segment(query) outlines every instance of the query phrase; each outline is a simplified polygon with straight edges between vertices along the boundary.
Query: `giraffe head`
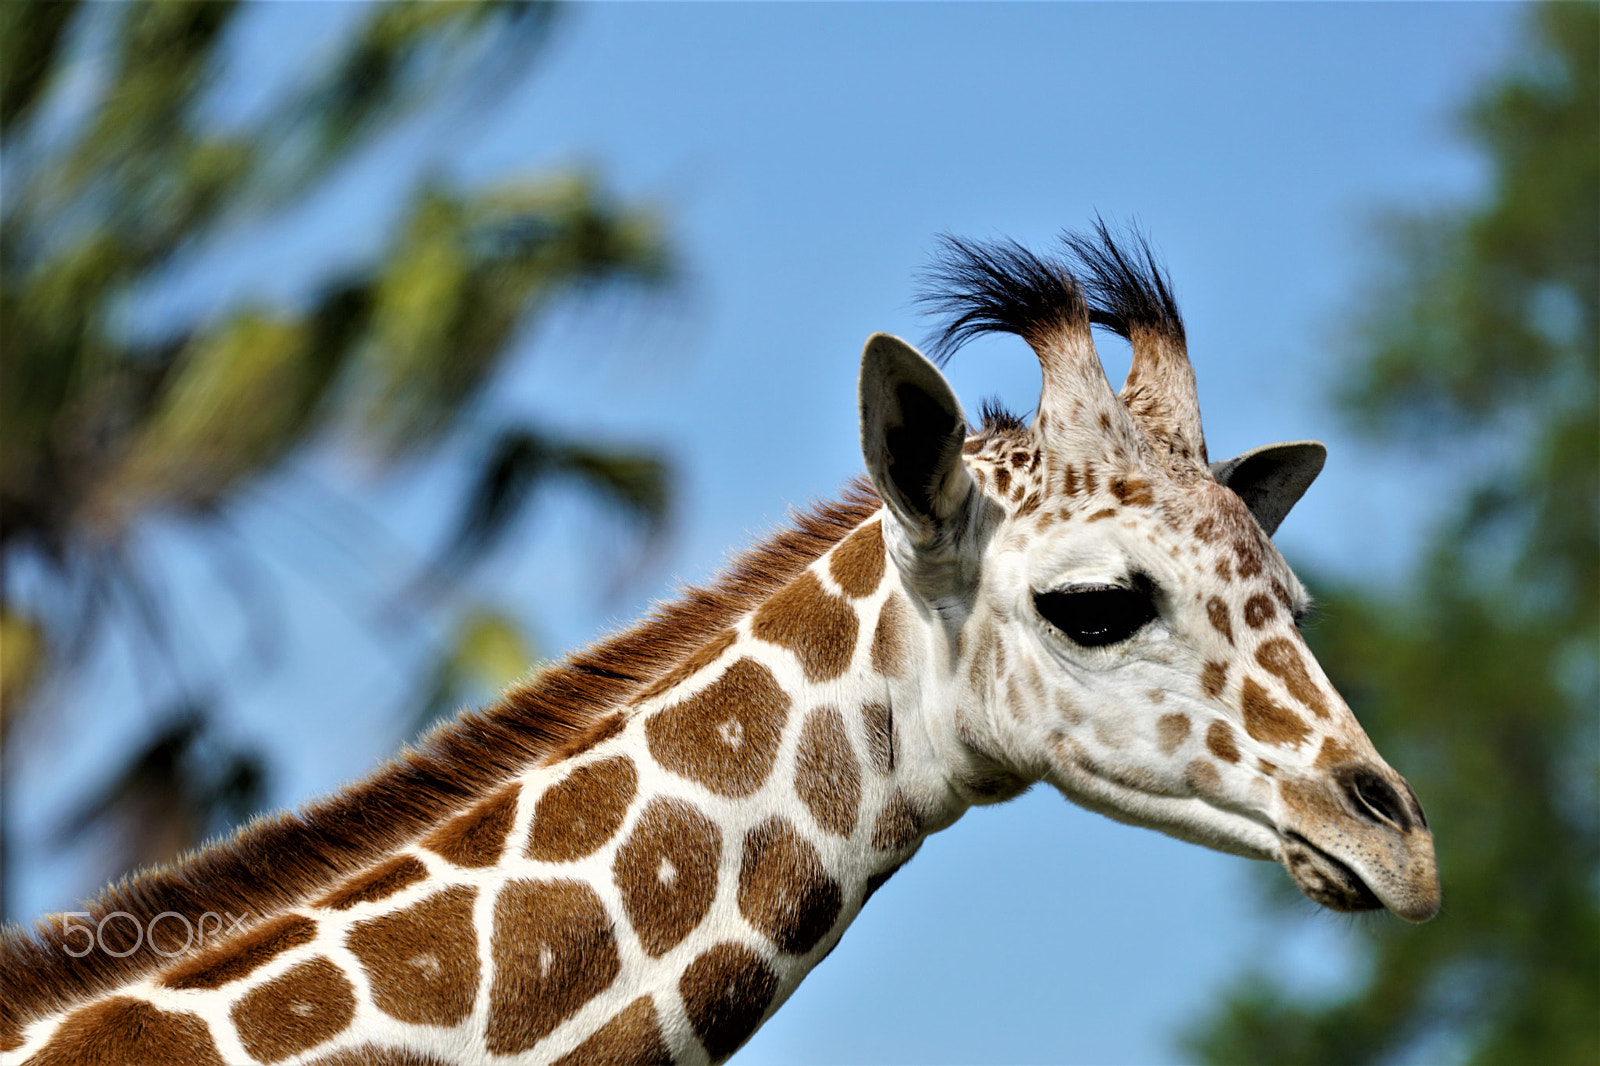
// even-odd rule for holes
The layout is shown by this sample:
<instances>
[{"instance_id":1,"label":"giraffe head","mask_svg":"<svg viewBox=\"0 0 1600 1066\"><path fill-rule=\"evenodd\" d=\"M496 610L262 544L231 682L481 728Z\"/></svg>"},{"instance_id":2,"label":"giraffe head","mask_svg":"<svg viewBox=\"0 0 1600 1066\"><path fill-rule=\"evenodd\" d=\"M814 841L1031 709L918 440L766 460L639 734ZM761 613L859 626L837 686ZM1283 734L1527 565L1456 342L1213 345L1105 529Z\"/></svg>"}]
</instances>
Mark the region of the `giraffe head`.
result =
<instances>
[{"instance_id":1,"label":"giraffe head","mask_svg":"<svg viewBox=\"0 0 1600 1066\"><path fill-rule=\"evenodd\" d=\"M920 693L929 730L942 736L951 788L970 803L993 802L1043 779L1089 809L1224 851L1280 861L1307 897L1338 911L1386 908L1413 922L1435 915L1441 897L1431 835L1413 790L1382 759L1296 630L1309 598L1269 538L1321 468L1324 448L1310 442L1270 445L1223 463L1208 464L1184 333L1168 282L1141 238L1120 248L1101 225L1093 239L1068 235L1065 261L1041 259L1017 246L949 242L931 299L949 316L938 346L946 352L978 332L1010 332L1025 339L1041 361L1044 388L1032 424L989 410L975 433L940 370L903 341L880 333L866 343L860 388L863 446L869 473L890 512L884 535L904 588L933 633L931 667L948 675ZM1131 342L1133 365L1120 395L1109 386L1093 345L1091 325L1109 328Z\"/></svg>"}]
</instances>

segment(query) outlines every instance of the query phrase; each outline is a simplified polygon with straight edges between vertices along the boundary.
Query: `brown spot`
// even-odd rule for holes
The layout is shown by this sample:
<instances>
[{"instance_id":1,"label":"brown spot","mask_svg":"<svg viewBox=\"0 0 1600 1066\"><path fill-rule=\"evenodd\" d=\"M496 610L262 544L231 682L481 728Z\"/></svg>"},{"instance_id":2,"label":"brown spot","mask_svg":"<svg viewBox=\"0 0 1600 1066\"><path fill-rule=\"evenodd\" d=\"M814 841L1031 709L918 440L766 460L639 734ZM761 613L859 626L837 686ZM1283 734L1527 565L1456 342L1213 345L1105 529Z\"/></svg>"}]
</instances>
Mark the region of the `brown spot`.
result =
<instances>
[{"instance_id":1,"label":"brown spot","mask_svg":"<svg viewBox=\"0 0 1600 1066\"><path fill-rule=\"evenodd\" d=\"M1267 744L1298 744L1310 731L1303 721L1291 711L1277 704L1252 677L1246 676L1243 682L1241 701L1246 731L1252 738Z\"/></svg>"},{"instance_id":2,"label":"brown spot","mask_svg":"<svg viewBox=\"0 0 1600 1066\"><path fill-rule=\"evenodd\" d=\"M1151 703L1157 704L1164 703L1166 693L1164 689L1154 688L1147 691L1147 697Z\"/></svg>"},{"instance_id":3,"label":"brown spot","mask_svg":"<svg viewBox=\"0 0 1600 1066\"><path fill-rule=\"evenodd\" d=\"M856 613L843 599L827 592L815 576L808 570L771 598L756 611L750 629L757 638L786 648L794 653L810 682L830 680L844 674L853 656L858 626Z\"/></svg>"},{"instance_id":4,"label":"brown spot","mask_svg":"<svg viewBox=\"0 0 1600 1066\"><path fill-rule=\"evenodd\" d=\"M1157 734L1159 747L1163 754L1171 754L1189 735L1192 725L1186 715L1180 713L1164 714L1157 720Z\"/></svg>"},{"instance_id":5,"label":"brown spot","mask_svg":"<svg viewBox=\"0 0 1600 1066\"><path fill-rule=\"evenodd\" d=\"M807 716L798 743L795 785L797 793L823 829L839 836L848 837L854 829L861 792L861 782L859 765L849 741L842 715L834 707L820 707Z\"/></svg>"},{"instance_id":6,"label":"brown spot","mask_svg":"<svg viewBox=\"0 0 1600 1066\"><path fill-rule=\"evenodd\" d=\"M207 1024L196 1014L161 1010L145 1001L120 995L78 1009L63 1019L47 1043L28 1061L28 1066L78 1066L121 1063L136 1064L181 1063L185 1066L224 1066Z\"/></svg>"},{"instance_id":7,"label":"brown spot","mask_svg":"<svg viewBox=\"0 0 1600 1066\"><path fill-rule=\"evenodd\" d=\"M745 836L739 877L738 900L741 911L753 927L771 938L780 951L790 954L805 954L833 927L842 906L842 890L838 882L828 875L814 846L804 839L786 819L774 816L751 830Z\"/></svg>"},{"instance_id":8,"label":"brown spot","mask_svg":"<svg viewBox=\"0 0 1600 1066\"><path fill-rule=\"evenodd\" d=\"M1010 471L1003 467L997 467L993 471L997 494L1003 496L1009 492L1011 476Z\"/></svg>"},{"instance_id":9,"label":"brown spot","mask_svg":"<svg viewBox=\"0 0 1600 1066\"><path fill-rule=\"evenodd\" d=\"M1208 516L1198 521L1194 527L1194 536L1203 543L1212 543L1218 538L1217 519L1213 516Z\"/></svg>"},{"instance_id":10,"label":"brown spot","mask_svg":"<svg viewBox=\"0 0 1600 1066\"><path fill-rule=\"evenodd\" d=\"M1116 508L1105 508L1097 511L1090 515L1085 522L1093 522L1116 516L1118 512Z\"/></svg>"},{"instance_id":11,"label":"brown spot","mask_svg":"<svg viewBox=\"0 0 1600 1066\"><path fill-rule=\"evenodd\" d=\"M514 782L438 828L423 838L420 844L458 866L472 868L488 867L498 862L514 819L520 786Z\"/></svg>"},{"instance_id":12,"label":"brown spot","mask_svg":"<svg viewBox=\"0 0 1600 1066\"><path fill-rule=\"evenodd\" d=\"M1102 717L1093 722L1093 735L1102 748L1114 751L1125 747L1130 738L1125 721Z\"/></svg>"},{"instance_id":13,"label":"brown spot","mask_svg":"<svg viewBox=\"0 0 1600 1066\"><path fill-rule=\"evenodd\" d=\"M535 807L527 847L528 858L550 862L571 861L593 853L617 832L637 791L637 774L633 760L626 756L616 756L581 766L543 794Z\"/></svg>"},{"instance_id":14,"label":"brown spot","mask_svg":"<svg viewBox=\"0 0 1600 1066\"><path fill-rule=\"evenodd\" d=\"M453 1027L471 1011L479 981L478 945L472 910L477 888L459 885L431 895L407 908L353 925L346 941L351 952L360 960L370 980L373 1000L379 1009L403 1022Z\"/></svg>"},{"instance_id":15,"label":"brown spot","mask_svg":"<svg viewBox=\"0 0 1600 1066\"><path fill-rule=\"evenodd\" d=\"M1063 486L1063 493L1069 497L1074 496L1080 491L1080 483L1078 475L1075 469L1069 465L1064 469Z\"/></svg>"},{"instance_id":16,"label":"brown spot","mask_svg":"<svg viewBox=\"0 0 1600 1066\"><path fill-rule=\"evenodd\" d=\"M1281 680L1292 696L1310 709L1320 718L1329 718L1328 707L1322 691L1312 680L1303 661L1289 640L1282 638L1275 638L1262 644L1255 654L1259 664Z\"/></svg>"},{"instance_id":17,"label":"brown spot","mask_svg":"<svg viewBox=\"0 0 1600 1066\"><path fill-rule=\"evenodd\" d=\"M621 895L623 908L645 951L652 956L661 956L679 943L706 917L716 892L721 835L717 826L695 807L683 800L656 798L644 809L627 841L619 848L612 871Z\"/></svg>"},{"instance_id":18,"label":"brown spot","mask_svg":"<svg viewBox=\"0 0 1600 1066\"><path fill-rule=\"evenodd\" d=\"M1223 720L1214 720L1208 728L1206 738L1206 747L1213 754L1227 763L1237 763L1240 758L1240 753L1230 727Z\"/></svg>"},{"instance_id":19,"label":"brown spot","mask_svg":"<svg viewBox=\"0 0 1600 1066\"><path fill-rule=\"evenodd\" d=\"M672 1063L672 1057L663 1037L651 997L647 995L638 998L570 1052L555 1061L554 1066L648 1066L659 1063Z\"/></svg>"},{"instance_id":20,"label":"brown spot","mask_svg":"<svg viewBox=\"0 0 1600 1066\"><path fill-rule=\"evenodd\" d=\"M1279 794L1290 809L1300 816L1302 823L1335 822L1346 817L1344 809L1327 786L1287 777L1279 786Z\"/></svg>"},{"instance_id":21,"label":"brown spot","mask_svg":"<svg viewBox=\"0 0 1600 1066\"><path fill-rule=\"evenodd\" d=\"M1260 771L1264 776L1271 777L1275 775L1277 768L1276 764L1264 759L1258 759L1258 767Z\"/></svg>"},{"instance_id":22,"label":"brown spot","mask_svg":"<svg viewBox=\"0 0 1600 1066\"><path fill-rule=\"evenodd\" d=\"M1213 763L1203 759L1194 759L1184 769L1184 783L1193 793L1203 796L1212 796L1221 792L1221 779L1219 771Z\"/></svg>"},{"instance_id":23,"label":"brown spot","mask_svg":"<svg viewBox=\"0 0 1600 1066\"><path fill-rule=\"evenodd\" d=\"M249 992L235 1004L229 1015L248 1054L269 1064L305 1051L346 1030L354 1016L356 1002L351 982L331 960L318 956Z\"/></svg>"},{"instance_id":24,"label":"brown spot","mask_svg":"<svg viewBox=\"0 0 1600 1066\"><path fill-rule=\"evenodd\" d=\"M1271 583L1272 592L1274 596L1284 608L1287 612L1293 613L1293 601L1288 591L1280 580L1273 579Z\"/></svg>"},{"instance_id":25,"label":"brown spot","mask_svg":"<svg viewBox=\"0 0 1600 1066\"><path fill-rule=\"evenodd\" d=\"M1254 629L1260 629L1275 617L1276 610L1272 601L1267 595L1257 594L1251 596L1246 602L1243 609L1243 616L1247 625Z\"/></svg>"},{"instance_id":26,"label":"brown spot","mask_svg":"<svg viewBox=\"0 0 1600 1066\"><path fill-rule=\"evenodd\" d=\"M1216 561L1214 568L1214 572L1219 578L1226 582L1230 582L1234 579L1230 561L1227 556L1219 556Z\"/></svg>"},{"instance_id":27,"label":"brown spot","mask_svg":"<svg viewBox=\"0 0 1600 1066\"><path fill-rule=\"evenodd\" d=\"M1227 604L1218 597L1211 597L1207 602L1207 611L1209 620L1213 628L1222 635L1232 644L1234 640L1231 624L1231 617Z\"/></svg>"},{"instance_id":28,"label":"brown spot","mask_svg":"<svg viewBox=\"0 0 1600 1066\"><path fill-rule=\"evenodd\" d=\"M1040 495L1036 492L1028 495L1015 512L1015 517L1020 518L1026 517L1038 511L1042 502Z\"/></svg>"},{"instance_id":29,"label":"brown spot","mask_svg":"<svg viewBox=\"0 0 1600 1066\"><path fill-rule=\"evenodd\" d=\"M839 545L830 556L830 573L833 579L847 595L854 597L866 596L876 590L881 582L885 571L885 551L881 521L873 521L864 525Z\"/></svg>"},{"instance_id":30,"label":"brown spot","mask_svg":"<svg viewBox=\"0 0 1600 1066\"><path fill-rule=\"evenodd\" d=\"M773 764L791 702L767 667L749 658L740 658L706 689L653 715L644 726L652 755L668 770L695 781L725 796L743 797L755 792L765 781Z\"/></svg>"},{"instance_id":31,"label":"brown spot","mask_svg":"<svg viewBox=\"0 0 1600 1066\"><path fill-rule=\"evenodd\" d=\"M979 437L968 438L963 444L962 453L969 456L982 451L986 443L984 439Z\"/></svg>"},{"instance_id":32,"label":"brown spot","mask_svg":"<svg viewBox=\"0 0 1600 1066\"><path fill-rule=\"evenodd\" d=\"M1246 539L1239 539L1234 542L1233 549L1237 559L1237 572L1241 578L1251 578L1262 572L1263 566L1262 554L1259 544L1252 540Z\"/></svg>"},{"instance_id":33,"label":"brown spot","mask_svg":"<svg viewBox=\"0 0 1600 1066\"><path fill-rule=\"evenodd\" d=\"M1111 491L1121 504L1128 506L1149 507L1154 503L1149 482L1134 476L1128 479L1118 478L1111 479L1110 484Z\"/></svg>"},{"instance_id":34,"label":"brown spot","mask_svg":"<svg viewBox=\"0 0 1600 1066\"><path fill-rule=\"evenodd\" d=\"M1057 692L1054 699L1057 714L1069 724L1075 726L1081 724L1084 719L1083 713L1073 701L1064 693Z\"/></svg>"},{"instance_id":35,"label":"brown spot","mask_svg":"<svg viewBox=\"0 0 1600 1066\"><path fill-rule=\"evenodd\" d=\"M1017 469L1021 469L1029 465L1030 456L1028 452L1019 450L1013 452L1011 456L1011 465ZM1037 456L1032 457L1036 460Z\"/></svg>"},{"instance_id":36,"label":"brown spot","mask_svg":"<svg viewBox=\"0 0 1600 1066\"><path fill-rule=\"evenodd\" d=\"M343 910L363 902L369 902L385 898L426 877L428 868L414 856L397 856L347 880L316 901L315 907Z\"/></svg>"},{"instance_id":37,"label":"brown spot","mask_svg":"<svg viewBox=\"0 0 1600 1066\"><path fill-rule=\"evenodd\" d=\"M996 675L999 671L995 658L997 647L997 634L994 628L986 624L980 623L968 668L968 681L973 688L982 691L987 691L994 682ZM1015 701L1014 681L1011 698Z\"/></svg>"},{"instance_id":38,"label":"brown spot","mask_svg":"<svg viewBox=\"0 0 1600 1066\"><path fill-rule=\"evenodd\" d=\"M1005 646L996 639L993 645L994 663L995 674L1004 674L1006 670ZM1023 666L1031 677L1032 686L1036 695L1043 697L1043 689L1036 670L1031 663L1024 661ZM1003 618L998 610L993 610L992 615L997 623L1002 622Z\"/></svg>"},{"instance_id":39,"label":"brown spot","mask_svg":"<svg viewBox=\"0 0 1600 1066\"><path fill-rule=\"evenodd\" d=\"M899 595L891 595L882 604L872 640L870 655L872 667L880 676L897 677L904 671L906 658L903 631L903 605Z\"/></svg>"},{"instance_id":40,"label":"brown spot","mask_svg":"<svg viewBox=\"0 0 1600 1066\"><path fill-rule=\"evenodd\" d=\"M514 1055L532 1047L595 996L610 986L620 971L620 959L611 921L594 889L575 880L533 881L508 882L495 902L492 950L495 975L490 989L485 1044L491 1054Z\"/></svg>"},{"instance_id":41,"label":"brown spot","mask_svg":"<svg viewBox=\"0 0 1600 1066\"><path fill-rule=\"evenodd\" d=\"M268 920L234 937L229 937L168 969L163 973L158 982L162 986L175 989L215 989L244 977L286 950L312 941L316 935L317 923L302 915L289 914Z\"/></svg>"},{"instance_id":42,"label":"brown spot","mask_svg":"<svg viewBox=\"0 0 1600 1066\"><path fill-rule=\"evenodd\" d=\"M894 771L896 759L896 739L892 711L887 705L874 701L864 705L862 709L868 760L879 774L887 775Z\"/></svg>"},{"instance_id":43,"label":"brown spot","mask_svg":"<svg viewBox=\"0 0 1600 1066\"><path fill-rule=\"evenodd\" d=\"M1091 465L1086 464L1083 473L1083 480L1086 493L1092 495L1098 491L1098 484L1096 475L1094 469Z\"/></svg>"},{"instance_id":44,"label":"brown spot","mask_svg":"<svg viewBox=\"0 0 1600 1066\"><path fill-rule=\"evenodd\" d=\"M1327 736L1323 740L1314 763L1315 768L1325 768L1352 761L1354 757L1353 752L1331 736Z\"/></svg>"},{"instance_id":45,"label":"brown spot","mask_svg":"<svg viewBox=\"0 0 1600 1066\"><path fill-rule=\"evenodd\" d=\"M386 1047L368 1044L331 1052L308 1061L305 1066L452 1066L449 1062L430 1054L407 1048Z\"/></svg>"},{"instance_id":46,"label":"brown spot","mask_svg":"<svg viewBox=\"0 0 1600 1066\"><path fill-rule=\"evenodd\" d=\"M896 851L904 849L916 841L921 832L921 819L901 790L897 788L876 821L873 831L872 846L879 851Z\"/></svg>"},{"instance_id":47,"label":"brown spot","mask_svg":"<svg viewBox=\"0 0 1600 1066\"><path fill-rule=\"evenodd\" d=\"M694 651L675 667L647 688L637 697L637 701L642 702L671 690L711 664L736 642L738 635L734 628L720 630L709 642Z\"/></svg>"},{"instance_id":48,"label":"brown spot","mask_svg":"<svg viewBox=\"0 0 1600 1066\"><path fill-rule=\"evenodd\" d=\"M741 944L725 942L715 946L692 962L685 970L679 982L679 991L690 1022L713 1063L723 1062L746 1041L758 1026L778 988L778 976L756 952Z\"/></svg>"}]
</instances>

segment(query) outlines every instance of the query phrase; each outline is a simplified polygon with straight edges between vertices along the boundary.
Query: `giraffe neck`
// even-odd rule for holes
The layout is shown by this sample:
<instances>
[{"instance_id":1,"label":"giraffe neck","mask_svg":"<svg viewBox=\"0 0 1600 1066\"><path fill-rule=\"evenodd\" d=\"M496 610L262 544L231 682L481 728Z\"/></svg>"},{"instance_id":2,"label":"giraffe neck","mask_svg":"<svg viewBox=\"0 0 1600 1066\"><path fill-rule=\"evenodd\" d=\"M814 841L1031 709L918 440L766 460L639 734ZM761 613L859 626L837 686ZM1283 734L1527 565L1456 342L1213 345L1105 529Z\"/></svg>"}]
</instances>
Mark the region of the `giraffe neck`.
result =
<instances>
[{"instance_id":1,"label":"giraffe neck","mask_svg":"<svg viewBox=\"0 0 1600 1066\"><path fill-rule=\"evenodd\" d=\"M931 650L884 560L880 521L874 518L755 610L743 616L640 697L617 734L564 764L530 771L518 785L517 811L492 877L497 895L489 951L495 975L487 991L485 1046L490 1053L605 1057L622 1048L656 1047L678 1061L723 1060L741 1045L831 949L871 894L915 851L926 834L955 820L962 806L945 782L911 695L915 663Z\"/></svg>"},{"instance_id":2,"label":"giraffe neck","mask_svg":"<svg viewBox=\"0 0 1600 1066\"><path fill-rule=\"evenodd\" d=\"M874 637L887 614L877 661L887 671L911 653L913 642L893 630L901 602L878 590L852 606L855 639L823 627L830 591L814 567L775 600L814 600L802 614L757 610L707 646L695 671L640 702L619 734L569 763L528 774L496 878L500 885L491 951L497 977L488 990L486 1049L501 1054L536 1050L551 1058L575 1049L656 1043L678 1061L723 1060L741 1045L829 951L872 893L914 852L927 832L955 816L914 755L919 739L897 715L893 678L873 667ZM555 938L556 914L590 915L587 936L570 926ZM551 1006L550 993L572 988L569 1014ZM572 833L573 817L581 819L588 833Z\"/></svg>"},{"instance_id":3,"label":"giraffe neck","mask_svg":"<svg viewBox=\"0 0 1600 1066\"><path fill-rule=\"evenodd\" d=\"M956 819L970 799L951 783L941 736L926 725L923 687L950 659L942 629L920 616L885 554L881 517L875 514L754 607L731 617L700 647L550 761L524 767L485 796L331 888L254 924L248 931L136 980L27 1032L19 1051L72 1054L95 1035L129 1062L153 1050L134 1041L162 1035L161 1053L206 1062L319 1061L323 1056L397 1048L442 1058L514 1055L533 1061L611 1060L626 1056L721 1061L741 1045L829 951L868 898L935 831Z\"/></svg>"}]
</instances>

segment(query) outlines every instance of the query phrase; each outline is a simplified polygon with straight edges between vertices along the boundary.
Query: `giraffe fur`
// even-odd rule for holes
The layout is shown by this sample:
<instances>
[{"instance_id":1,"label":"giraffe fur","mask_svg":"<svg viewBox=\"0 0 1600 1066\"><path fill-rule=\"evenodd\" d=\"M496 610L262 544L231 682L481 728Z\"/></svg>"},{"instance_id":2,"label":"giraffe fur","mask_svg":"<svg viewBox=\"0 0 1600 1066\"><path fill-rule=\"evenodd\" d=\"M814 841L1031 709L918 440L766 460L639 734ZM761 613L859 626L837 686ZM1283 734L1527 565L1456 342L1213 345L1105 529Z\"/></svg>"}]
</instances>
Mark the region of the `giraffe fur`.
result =
<instances>
[{"instance_id":1,"label":"giraffe fur","mask_svg":"<svg viewBox=\"0 0 1600 1066\"><path fill-rule=\"evenodd\" d=\"M858 398L869 482L798 519L709 589L689 591L641 625L534 675L491 707L448 724L370 779L302 812L260 821L199 854L111 889L89 911L146 922L162 913L227 906L248 916L237 929L189 952L162 938L123 956L71 956L61 927L8 931L0 957L0 1053L7 1063L257 1062L353 1066L480 1063L721 1062L735 1052L833 947L862 905L934 835L974 806L1001 802L1042 781L1088 809L1220 850L1281 863L1306 896L1336 911L1387 908L1409 921L1429 919L1441 901L1431 835L1411 789L1379 756L1295 629L1308 597L1269 537L1322 465L1320 444L1273 445L1220 464L1208 462L1184 337L1169 285L1142 240L1120 246L1102 226L1092 237L1068 237L1065 261L952 240L937 274L950 343L982 331L1016 333L1039 355L1045 385L1032 423L993 414L974 430L938 367L902 340L878 333L866 343ZM1120 395L1107 384L1089 332L1096 324L1130 338L1135 364Z\"/></svg>"}]
</instances>

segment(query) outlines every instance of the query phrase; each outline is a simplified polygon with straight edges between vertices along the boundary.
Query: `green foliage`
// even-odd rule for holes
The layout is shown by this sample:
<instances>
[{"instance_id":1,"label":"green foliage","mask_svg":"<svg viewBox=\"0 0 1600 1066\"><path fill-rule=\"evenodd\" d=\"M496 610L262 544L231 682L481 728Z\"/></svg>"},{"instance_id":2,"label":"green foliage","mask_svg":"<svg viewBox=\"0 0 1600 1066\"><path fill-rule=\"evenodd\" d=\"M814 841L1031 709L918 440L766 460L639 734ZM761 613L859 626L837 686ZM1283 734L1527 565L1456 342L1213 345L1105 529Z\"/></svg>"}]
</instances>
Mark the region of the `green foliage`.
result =
<instances>
[{"instance_id":1,"label":"green foliage","mask_svg":"<svg viewBox=\"0 0 1600 1066\"><path fill-rule=\"evenodd\" d=\"M537 425L474 418L479 398L540 314L598 284L661 285L673 273L662 229L652 212L617 202L591 173L555 173L472 190L424 179L401 210L390 247L333 275L301 278L306 296L289 305L249 302L187 320L134 329L140 304L191 263L249 254L246 235L275 226L399 120L456 97L480 109L508 77L525 77L557 14L551 3L373 3L362 8L333 60L250 118L224 122L213 105L218 77L249 56L230 45L251 7L226 3L75 4L12 0L0 7L0 138L5 168L0 230L0 549L5 654L0 726L45 706L47 685L115 634L133 639L136 656L165 663L176 706L145 753L88 809L88 822L114 811L129 789L166 791L170 834L160 849L133 849L132 860L159 858L214 826L197 808L241 810L262 776L246 752L227 782L199 782L193 753L208 743L205 725L227 703L227 678L185 689L196 634L174 620L137 545L155 519L213 549L227 543L232 503L266 476L294 478L289 458L307 447L352 447L381 468L423 459L446 445L479 458L436 560L391 594L435 628L461 635L421 677L475 677L527 643L508 620L464 599L453 579L485 553L550 477L572 478L645 530L660 529L668 507L669 469L656 455L603 442L559 440Z\"/></svg>"},{"instance_id":2,"label":"green foliage","mask_svg":"<svg viewBox=\"0 0 1600 1066\"><path fill-rule=\"evenodd\" d=\"M1494 1063L1591 1063L1600 1051L1600 747L1595 712L1600 703L1600 348L1600 195L1600 6L1565 2L1533 9L1529 52L1467 110L1467 130L1494 163L1494 184L1487 201L1459 213L1393 219L1392 274L1374 297L1362 337L1366 356L1344 402L1360 426L1394 440L1498 455L1468 490L1408 587L1381 590L1346 584L1325 597L1327 619L1308 636L1386 758L1410 778L1434 826L1445 893L1444 911L1426 927L1379 920L1357 926L1362 978L1329 1000L1291 998L1260 975L1248 976L1189 1037L1189 1051L1212 1063L1357 1063L1406 1060Z\"/></svg>"}]
</instances>

